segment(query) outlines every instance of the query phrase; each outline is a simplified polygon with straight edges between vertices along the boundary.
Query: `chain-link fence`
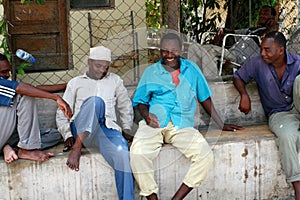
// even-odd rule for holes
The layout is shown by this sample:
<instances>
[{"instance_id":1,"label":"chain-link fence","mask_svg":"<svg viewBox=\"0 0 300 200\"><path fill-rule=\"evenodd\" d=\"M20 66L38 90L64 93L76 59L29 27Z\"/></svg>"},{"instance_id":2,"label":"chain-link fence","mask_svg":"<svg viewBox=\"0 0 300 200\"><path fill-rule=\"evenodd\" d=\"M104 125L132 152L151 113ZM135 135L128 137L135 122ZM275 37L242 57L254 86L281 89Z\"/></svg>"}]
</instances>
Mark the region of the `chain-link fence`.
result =
<instances>
[{"instance_id":1,"label":"chain-link fence","mask_svg":"<svg viewBox=\"0 0 300 200\"><path fill-rule=\"evenodd\" d=\"M184 35L184 51L183 56L193 60L200 66L206 77L213 78L232 74L232 70L247 60L249 56L245 54L247 48L249 50L248 54L252 56L259 53L259 43L255 42L249 37L240 37L236 38L230 48L214 45L208 43L209 39L213 38L215 32L208 30L204 30L196 34L201 34L201 42L196 42L194 29L189 29L191 21L188 16L182 14L181 10L176 10L172 4L173 1L165 1L168 3L167 8L161 9L159 0L154 1L158 6L159 20L160 26L157 28L147 27L149 19L154 16L149 14L149 4L142 0L115 0L113 8L91 9L83 9L69 10L69 32L68 39L70 48L69 50L74 68L68 70L28 73L24 75L17 75L17 79L34 85L60 83L69 81L73 77L82 74L87 70L87 57L90 47L101 45L106 46L112 50L112 54L113 60L111 64L110 71L117 73L124 79L126 85L131 85L137 83L145 67L159 59L159 39L168 26L168 20L173 17L181 20L177 20L181 30L186 26L186 35ZM299 45L298 29L298 1L290 1L287 0L278 2L281 3L276 7L279 30L284 32L287 38L291 40L288 46L291 51L298 53ZM199 5L199 21L203 20L204 16L207 21L212 16L216 16L211 13L219 13L221 21L216 21L215 28L224 26L227 14L227 10L222 5L219 9L207 10L204 14L202 9ZM168 7L177 13L164 12ZM183 1L180 1L183 8ZM219 1L224 3L227 1Z\"/></svg>"}]
</instances>

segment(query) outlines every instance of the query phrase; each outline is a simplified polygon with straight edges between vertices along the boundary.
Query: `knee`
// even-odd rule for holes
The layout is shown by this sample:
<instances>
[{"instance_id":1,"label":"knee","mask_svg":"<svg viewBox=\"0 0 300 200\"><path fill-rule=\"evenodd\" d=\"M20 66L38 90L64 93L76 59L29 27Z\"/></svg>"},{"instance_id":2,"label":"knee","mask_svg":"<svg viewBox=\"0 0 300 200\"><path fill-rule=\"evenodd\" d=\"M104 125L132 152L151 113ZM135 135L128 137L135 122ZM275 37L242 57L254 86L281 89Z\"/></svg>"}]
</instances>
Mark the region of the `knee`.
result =
<instances>
[{"instance_id":1,"label":"knee","mask_svg":"<svg viewBox=\"0 0 300 200\"><path fill-rule=\"evenodd\" d=\"M279 145L279 146L283 147L285 146L289 146L295 144L296 144L296 142L297 138L292 134L282 134L278 137Z\"/></svg>"},{"instance_id":2,"label":"knee","mask_svg":"<svg viewBox=\"0 0 300 200\"><path fill-rule=\"evenodd\" d=\"M105 108L105 104L104 100L100 97L96 96L92 96L90 97L89 97L85 100L84 101L82 105L82 107L89 107L90 109L94 109L93 108L97 110L103 108Z\"/></svg>"},{"instance_id":3,"label":"knee","mask_svg":"<svg viewBox=\"0 0 300 200\"><path fill-rule=\"evenodd\" d=\"M97 96L90 96L92 97L88 97L84 102L85 103L95 103L93 104L97 103L100 104L104 104L104 101L101 97Z\"/></svg>"},{"instance_id":4,"label":"knee","mask_svg":"<svg viewBox=\"0 0 300 200\"><path fill-rule=\"evenodd\" d=\"M214 155L212 150L208 151L204 153L205 152L198 154L194 154L191 159L191 161L200 164L198 165L202 165L204 164L208 169L211 165L212 166L214 159Z\"/></svg>"}]
</instances>

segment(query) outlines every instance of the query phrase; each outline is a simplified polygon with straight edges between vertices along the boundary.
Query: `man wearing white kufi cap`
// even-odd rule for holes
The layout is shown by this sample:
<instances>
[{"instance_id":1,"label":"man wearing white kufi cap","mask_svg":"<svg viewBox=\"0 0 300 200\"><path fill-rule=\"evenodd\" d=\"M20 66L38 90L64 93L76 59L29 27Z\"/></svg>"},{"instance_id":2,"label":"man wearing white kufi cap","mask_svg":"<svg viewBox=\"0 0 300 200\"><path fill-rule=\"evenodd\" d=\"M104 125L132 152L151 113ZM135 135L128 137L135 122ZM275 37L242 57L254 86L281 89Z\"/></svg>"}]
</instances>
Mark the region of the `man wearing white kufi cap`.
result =
<instances>
[{"instance_id":1,"label":"man wearing white kufi cap","mask_svg":"<svg viewBox=\"0 0 300 200\"><path fill-rule=\"evenodd\" d=\"M94 147L98 148L100 152L108 163L115 171L115 178L118 194L118 198L129 200L134 199L134 189L133 178L129 162L129 152L127 140L122 135L130 131L133 125L133 111L131 101L126 89L123 84L123 80L117 75L108 71L111 60L111 51L107 48L103 46L98 46L90 49L90 53L88 59L88 65L89 69L84 75L78 76L70 80L64 94L63 99L68 102L74 114L70 123L58 109L56 120L58 129L64 138L65 142L65 151L71 149L69 155L67 162L68 167L78 172L82 146L89 147ZM115 107L120 115L120 126L116 123L117 119Z\"/></svg>"}]
</instances>

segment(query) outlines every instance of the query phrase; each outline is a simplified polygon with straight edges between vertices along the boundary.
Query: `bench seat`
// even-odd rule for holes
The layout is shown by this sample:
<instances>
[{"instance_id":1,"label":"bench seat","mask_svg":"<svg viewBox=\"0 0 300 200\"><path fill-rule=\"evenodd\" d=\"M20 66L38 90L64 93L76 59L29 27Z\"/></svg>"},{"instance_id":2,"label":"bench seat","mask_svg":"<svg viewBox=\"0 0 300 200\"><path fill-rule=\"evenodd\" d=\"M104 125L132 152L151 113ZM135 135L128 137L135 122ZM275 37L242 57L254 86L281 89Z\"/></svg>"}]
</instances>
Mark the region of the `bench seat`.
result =
<instances>
[{"instance_id":1,"label":"bench seat","mask_svg":"<svg viewBox=\"0 0 300 200\"><path fill-rule=\"evenodd\" d=\"M207 177L200 188L192 191L185 199L192 200L201 199L206 200L223 199L289 199L294 194L291 185L287 184L281 167L274 135L269 131L268 126L264 125L246 127L244 131L229 132L214 130L202 131L212 147L215 158L214 164ZM84 150L80 164L80 171L76 172L69 170L65 163L66 163L68 153L62 153L62 144L49 150L55 152L55 157L44 163L40 163L26 160L19 160L9 165L2 160L0 162L0 168L1 172L0 181L0 190L1 198L6 199L81 199L85 200L94 199L117 199L114 177L113 171L100 154L93 151ZM180 185L189 166L190 162L176 149L172 146L167 144L163 147L158 157L155 161L155 177L160 187L159 194L160 199L165 200L170 199ZM138 188L136 185L136 199L140 199L138 192Z\"/></svg>"}]
</instances>

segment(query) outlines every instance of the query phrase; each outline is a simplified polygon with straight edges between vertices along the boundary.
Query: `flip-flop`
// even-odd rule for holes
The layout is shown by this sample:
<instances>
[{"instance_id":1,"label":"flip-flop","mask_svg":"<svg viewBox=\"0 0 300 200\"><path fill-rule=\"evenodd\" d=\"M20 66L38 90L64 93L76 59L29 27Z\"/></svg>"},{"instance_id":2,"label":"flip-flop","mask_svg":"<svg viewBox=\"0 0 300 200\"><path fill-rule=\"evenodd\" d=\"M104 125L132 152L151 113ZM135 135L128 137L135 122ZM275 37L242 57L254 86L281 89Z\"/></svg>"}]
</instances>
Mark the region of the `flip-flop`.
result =
<instances>
[{"instance_id":1,"label":"flip-flop","mask_svg":"<svg viewBox=\"0 0 300 200\"><path fill-rule=\"evenodd\" d=\"M63 151L63 152L67 152L73 147L71 146L64 146Z\"/></svg>"}]
</instances>

